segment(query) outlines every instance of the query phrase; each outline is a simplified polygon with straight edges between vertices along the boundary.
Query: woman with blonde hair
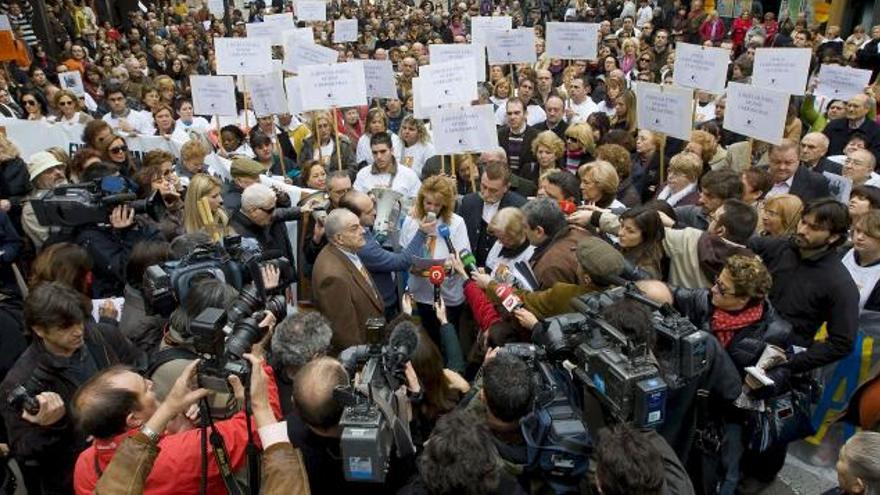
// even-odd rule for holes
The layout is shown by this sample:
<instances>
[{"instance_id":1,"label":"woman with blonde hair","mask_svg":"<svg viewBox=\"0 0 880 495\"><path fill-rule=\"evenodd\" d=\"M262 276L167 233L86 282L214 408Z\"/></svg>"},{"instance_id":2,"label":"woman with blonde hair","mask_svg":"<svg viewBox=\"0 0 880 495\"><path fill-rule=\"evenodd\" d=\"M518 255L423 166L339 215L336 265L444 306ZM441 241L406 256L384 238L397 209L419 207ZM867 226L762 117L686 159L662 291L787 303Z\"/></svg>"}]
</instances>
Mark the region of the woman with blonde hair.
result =
<instances>
[{"instance_id":1,"label":"woman with blonde hair","mask_svg":"<svg viewBox=\"0 0 880 495\"><path fill-rule=\"evenodd\" d=\"M436 153L429 134L423 121L415 118L411 115L407 115L403 119L401 124L399 133L405 147L403 154L403 160L402 165L411 168L420 178L425 163L429 158L436 155Z\"/></svg>"},{"instance_id":2,"label":"woman with blonde hair","mask_svg":"<svg viewBox=\"0 0 880 495\"><path fill-rule=\"evenodd\" d=\"M581 167L578 171L578 175L581 181L582 200L588 204L606 209L626 209L625 205L616 199L620 180L613 165L605 161L593 161Z\"/></svg>"},{"instance_id":3,"label":"woman with blonde hair","mask_svg":"<svg viewBox=\"0 0 880 495\"><path fill-rule=\"evenodd\" d=\"M303 142L302 147L298 156L298 161L300 166L311 160L319 160L327 170L337 170L340 160L343 169L347 169L355 173L357 165L351 143L346 135L339 135L339 150L336 149L336 141L333 130L332 117L328 111L317 111L312 113L311 120L309 125L311 133ZM341 152L340 159L336 156Z\"/></svg>"},{"instance_id":4,"label":"woman with blonde hair","mask_svg":"<svg viewBox=\"0 0 880 495\"><path fill-rule=\"evenodd\" d=\"M636 130L636 105L635 94L629 90L625 90L615 101L615 112L611 119L611 128L624 130L634 134Z\"/></svg>"},{"instance_id":5,"label":"woman with blonde hair","mask_svg":"<svg viewBox=\"0 0 880 495\"><path fill-rule=\"evenodd\" d=\"M675 154L670 160L666 183L659 185L659 191L655 198L664 201L673 207L691 205L697 205L700 193L698 184L703 168L702 162L695 154L687 152Z\"/></svg>"},{"instance_id":6,"label":"woman with blonde hair","mask_svg":"<svg viewBox=\"0 0 880 495\"><path fill-rule=\"evenodd\" d=\"M593 160L593 154L595 151L594 132L588 123L578 123L569 126L565 132L565 169L572 173L576 173L580 166Z\"/></svg>"},{"instance_id":7,"label":"woman with blonde hair","mask_svg":"<svg viewBox=\"0 0 880 495\"><path fill-rule=\"evenodd\" d=\"M564 141L556 135L554 131L541 131L532 142L531 150L536 161L521 165L519 176L537 183L540 177L551 170L563 168L563 159L566 150Z\"/></svg>"},{"instance_id":8,"label":"woman with blonde hair","mask_svg":"<svg viewBox=\"0 0 880 495\"><path fill-rule=\"evenodd\" d=\"M501 78L495 82L492 91L492 95L489 97L494 106L493 110L496 110L500 107L505 106L507 101L511 95L511 84L509 78Z\"/></svg>"},{"instance_id":9,"label":"woman with blonde hair","mask_svg":"<svg viewBox=\"0 0 880 495\"><path fill-rule=\"evenodd\" d=\"M364 133L358 141L356 148L356 159L358 164L365 162L368 166L373 164L373 158L370 143L372 135L382 132L386 132L391 136L392 142L392 151L397 163L402 163L404 146L400 138L389 130L389 123L388 118L384 110L380 108L373 108L368 111L366 121L366 128Z\"/></svg>"},{"instance_id":10,"label":"woman with blonde hair","mask_svg":"<svg viewBox=\"0 0 880 495\"><path fill-rule=\"evenodd\" d=\"M605 98L597 104L598 111L605 113L610 118L615 115L615 101L626 89L626 84L624 80L618 77L610 77L605 80L606 89Z\"/></svg>"},{"instance_id":11,"label":"woman with blonde hair","mask_svg":"<svg viewBox=\"0 0 880 495\"><path fill-rule=\"evenodd\" d=\"M26 164L20 156L20 150L4 135L0 134L0 210L8 214L17 228L21 227L20 222L22 202L30 190L30 182Z\"/></svg>"},{"instance_id":12,"label":"woman with blonde hair","mask_svg":"<svg viewBox=\"0 0 880 495\"><path fill-rule=\"evenodd\" d=\"M795 233L803 211L803 202L798 196L790 194L784 194L768 198L764 203L761 215L761 235L766 236L787 236Z\"/></svg>"},{"instance_id":13,"label":"woman with blonde hair","mask_svg":"<svg viewBox=\"0 0 880 495\"><path fill-rule=\"evenodd\" d=\"M421 185L411 212L405 219L400 231L399 242L401 247L406 248L417 235L426 236L425 245L425 258L437 260L437 264L442 265L449 256L471 248L466 226L462 217L454 213L456 193L455 183L449 178L442 176L433 176L426 179ZM433 339L439 343L439 335L440 324L434 311L434 288L429 279L429 270L423 266L419 268L414 268L409 277L408 288L417 304L417 309L423 325ZM442 301L446 308L449 322L456 324L464 307L465 300L463 292L464 280L459 276L454 274L446 276L441 286ZM450 231L449 240L456 253L450 253L446 242L439 236L438 228L444 224Z\"/></svg>"},{"instance_id":14,"label":"woman with blonde hair","mask_svg":"<svg viewBox=\"0 0 880 495\"><path fill-rule=\"evenodd\" d=\"M622 45L622 54L619 61L620 68L624 73L628 73L636 68L637 61L639 56L639 48L640 50L639 42L636 38L632 37L630 38L624 38Z\"/></svg>"},{"instance_id":15,"label":"woman with blonde hair","mask_svg":"<svg viewBox=\"0 0 880 495\"><path fill-rule=\"evenodd\" d=\"M223 208L223 201L221 193L222 182L215 177L205 174L196 174L191 180L187 189L184 204L184 226L187 233L191 233L200 231L208 233L216 241L223 237L228 232L228 217Z\"/></svg>"},{"instance_id":16,"label":"woman with blonde hair","mask_svg":"<svg viewBox=\"0 0 880 495\"><path fill-rule=\"evenodd\" d=\"M536 248L530 244L526 235L526 223L525 216L518 207L507 207L499 210L489 223L488 229L491 234L496 237L496 241L490 249L486 259L486 267L491 270L491 275L497 279L515 280L520 287L529 287L528 282L522 278L518 271L512 269L517 262L522 261L529 262ZM505 271L511 275L504 275Z\"/></svg>"},{"instance_id":17,"label":"woman with blonde hair","mask_svg":"<svg viewBox=\"0 0 880 495\"><path fill-rule=\"evenodd\" d=\"M161 104L172 106L174 101L176 87L173 79L167 75L161 75L154 78L153 84L158 92ZM155 113L156 109L154 107L153 112Z\"/></svg>"},{"instance_id":18,"label":"woman with blonde hair","mask_svg":"<svg viewBox=\"0 0 880 495\"><path fill-rule=\"evenodd\" d=\"M57 115L51 118L53 122L71 126L78 124L85 124L94 119L83 111L82 104L78 97L68 90L58 90L53 97L53 106L57 111Z\"/></svg>"}]
</instances>

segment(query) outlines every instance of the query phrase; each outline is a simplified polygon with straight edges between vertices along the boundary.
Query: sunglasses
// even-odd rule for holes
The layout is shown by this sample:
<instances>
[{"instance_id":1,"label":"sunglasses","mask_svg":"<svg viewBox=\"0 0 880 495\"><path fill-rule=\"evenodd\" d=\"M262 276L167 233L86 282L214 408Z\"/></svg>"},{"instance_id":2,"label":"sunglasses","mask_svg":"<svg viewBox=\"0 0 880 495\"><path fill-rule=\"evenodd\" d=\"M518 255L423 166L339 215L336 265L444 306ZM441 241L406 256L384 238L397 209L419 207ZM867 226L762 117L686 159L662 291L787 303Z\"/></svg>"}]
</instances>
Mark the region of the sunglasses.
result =
<instances>
[{"instance_id":1,"label":"sunglasses","mask_svg":"<svg viewBox=\"0 0 880 495\"><path fill-rule=\"evenodd\" d=\"M119 146L117 147L109 148L108 152L112 153L116 153L125 152L129 151L127 146Z\"/></svg>"},{"instance_id":2,"label":"sunglasses","mask_svg":"<svg viewBox=\"0 0 880 495\"><path fill-rule=\"evenodd\" d=\"M36 106L37 104L38 103L34 100L23 100L23 104L27 106Z\"/></svg>"},{"instance_id":3,"label":"sunglasses","mask_svg":"<svg viewBox=\"0 0 880 495\"><path fill-rule=\"evenodd\" d=\"M258 208L267 214L271 214L275 211L276 207L277 206L273 206L268 208L262 207Z\"/></svg>"},{"instance_id":4,"label":"sunglasses","mask_svg":"<svg viewBox=\"0 0 880 495\"><path fill-rule=\"evenodd\" d=\"M577 138L570 136L566 136L566 141L571 142L578 142Z\"/></svg>"},{"instance_id":5,"label":"sunglasses","mask_svg":"<svg viewBox=\"0 0 880 495\"><path fill-rule=\"evenodd\" d=\"M65 100L67 101L60 101L59 104L61 106L70 106L74 105L74 102L69 100Z\"/></svg>"},{"instance_id":6,"label":"sunglasses","mask_svg":"<svg viewBox=\"0 0 880 495\"><path fill-rule=\"evenodd\" d=\"M638 61L642 62L651 62L651 60L647 58L643 58Z\"/></svg>"}]
</instances>

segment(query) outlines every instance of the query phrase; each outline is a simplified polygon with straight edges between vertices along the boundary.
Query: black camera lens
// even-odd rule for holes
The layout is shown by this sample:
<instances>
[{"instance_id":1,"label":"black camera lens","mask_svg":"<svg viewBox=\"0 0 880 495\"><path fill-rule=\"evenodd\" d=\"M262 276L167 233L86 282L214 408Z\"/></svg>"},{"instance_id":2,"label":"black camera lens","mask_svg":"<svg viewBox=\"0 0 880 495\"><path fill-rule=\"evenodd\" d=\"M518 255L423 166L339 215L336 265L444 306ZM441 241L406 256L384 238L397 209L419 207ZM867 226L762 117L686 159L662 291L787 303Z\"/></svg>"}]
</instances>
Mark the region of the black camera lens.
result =
<instances>
[{"instance_id":1,"label":"black camera lens","mask_svg":"<svg viewBox=\"0 0 880 495\"><path fill-rule=\"evenodd\" d=\"M228 321L233 324L252 314L262 306L262 302L258 297L254 288L248 288L241 291L236 299L230 306L227 311Z\"/></svg>"},{"instance_id":2,"label":"black camera lens","mask_svg":"<svg viewBox=\"0 0 880 495\"><path fill-rule=\"evenodd\" d=\"M278 323L287 316L287 304L286 299L282 294L269 298L265 303L264 309L268 312L272 313Z\"/></svg>"},{"instance_id":3,"label":"black camera lens","mask_svg":"<svg viewBox=\"0 0 880 495\"><path fill-rule=\"evenodd\" d=\"M247 317L240 320L236 323L232 332L226 341L226 354L237 359L241 359L245 353L249 352L254 344L260 341L266 334L269 329L259 326L259 322L253 317Z\"/></svg>"}]
</instances>

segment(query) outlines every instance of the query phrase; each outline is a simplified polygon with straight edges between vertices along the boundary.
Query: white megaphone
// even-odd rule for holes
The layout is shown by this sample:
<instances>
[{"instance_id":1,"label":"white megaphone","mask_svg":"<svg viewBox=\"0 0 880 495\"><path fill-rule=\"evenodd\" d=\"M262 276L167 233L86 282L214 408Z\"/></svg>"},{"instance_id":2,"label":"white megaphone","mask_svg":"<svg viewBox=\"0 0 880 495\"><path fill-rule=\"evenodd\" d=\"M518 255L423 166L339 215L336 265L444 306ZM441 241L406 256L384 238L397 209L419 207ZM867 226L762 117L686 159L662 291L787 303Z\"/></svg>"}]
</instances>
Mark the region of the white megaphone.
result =
<instances>
[{"instance_id":1,"label":"white megaphone","mask_svg":"<svg viewBox=\"0 0 880 495\"><path fill-rule=\"evenodd\" d=\"M376 218L373 227L373 231L376 239L381 245L398 232L400 215L403 210L403 195L389 188L374 188L369 193L375 198L376 206Z\"/></svg>"}]
</instances>

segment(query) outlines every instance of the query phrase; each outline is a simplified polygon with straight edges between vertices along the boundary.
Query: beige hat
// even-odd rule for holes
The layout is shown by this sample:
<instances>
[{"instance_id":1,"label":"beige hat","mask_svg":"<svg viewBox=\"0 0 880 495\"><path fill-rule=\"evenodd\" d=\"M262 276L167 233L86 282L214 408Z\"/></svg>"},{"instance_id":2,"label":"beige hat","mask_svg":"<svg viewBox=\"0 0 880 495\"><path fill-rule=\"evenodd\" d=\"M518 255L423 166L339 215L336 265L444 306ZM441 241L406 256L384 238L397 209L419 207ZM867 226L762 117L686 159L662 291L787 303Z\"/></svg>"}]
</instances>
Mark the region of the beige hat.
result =
<instances>
[{"instance_id":1,"label":"beige hat","mask_svg":"<svg viewBox=\"0 0 880 495\"><path fill-rule=\"evenodd\" d=\"M258 162L250 158L243 156L238 156L232 160L231 169L231 175L234 177L251 177L256 178L267 170L267 168Z\"/></svg>"},{"instance_id":2,"label":"beige hat","mask_svg":"<svg viewBox=\"0 0 880 495\"><path fill-rule=\"evenodd\" d=\"M52 168L60 166L64 166L65 165L52 154L46 151L42 151L34 154L29 158L27 166L30 181L34 180L42 173Z\"/></svg>"}]
</instances>

